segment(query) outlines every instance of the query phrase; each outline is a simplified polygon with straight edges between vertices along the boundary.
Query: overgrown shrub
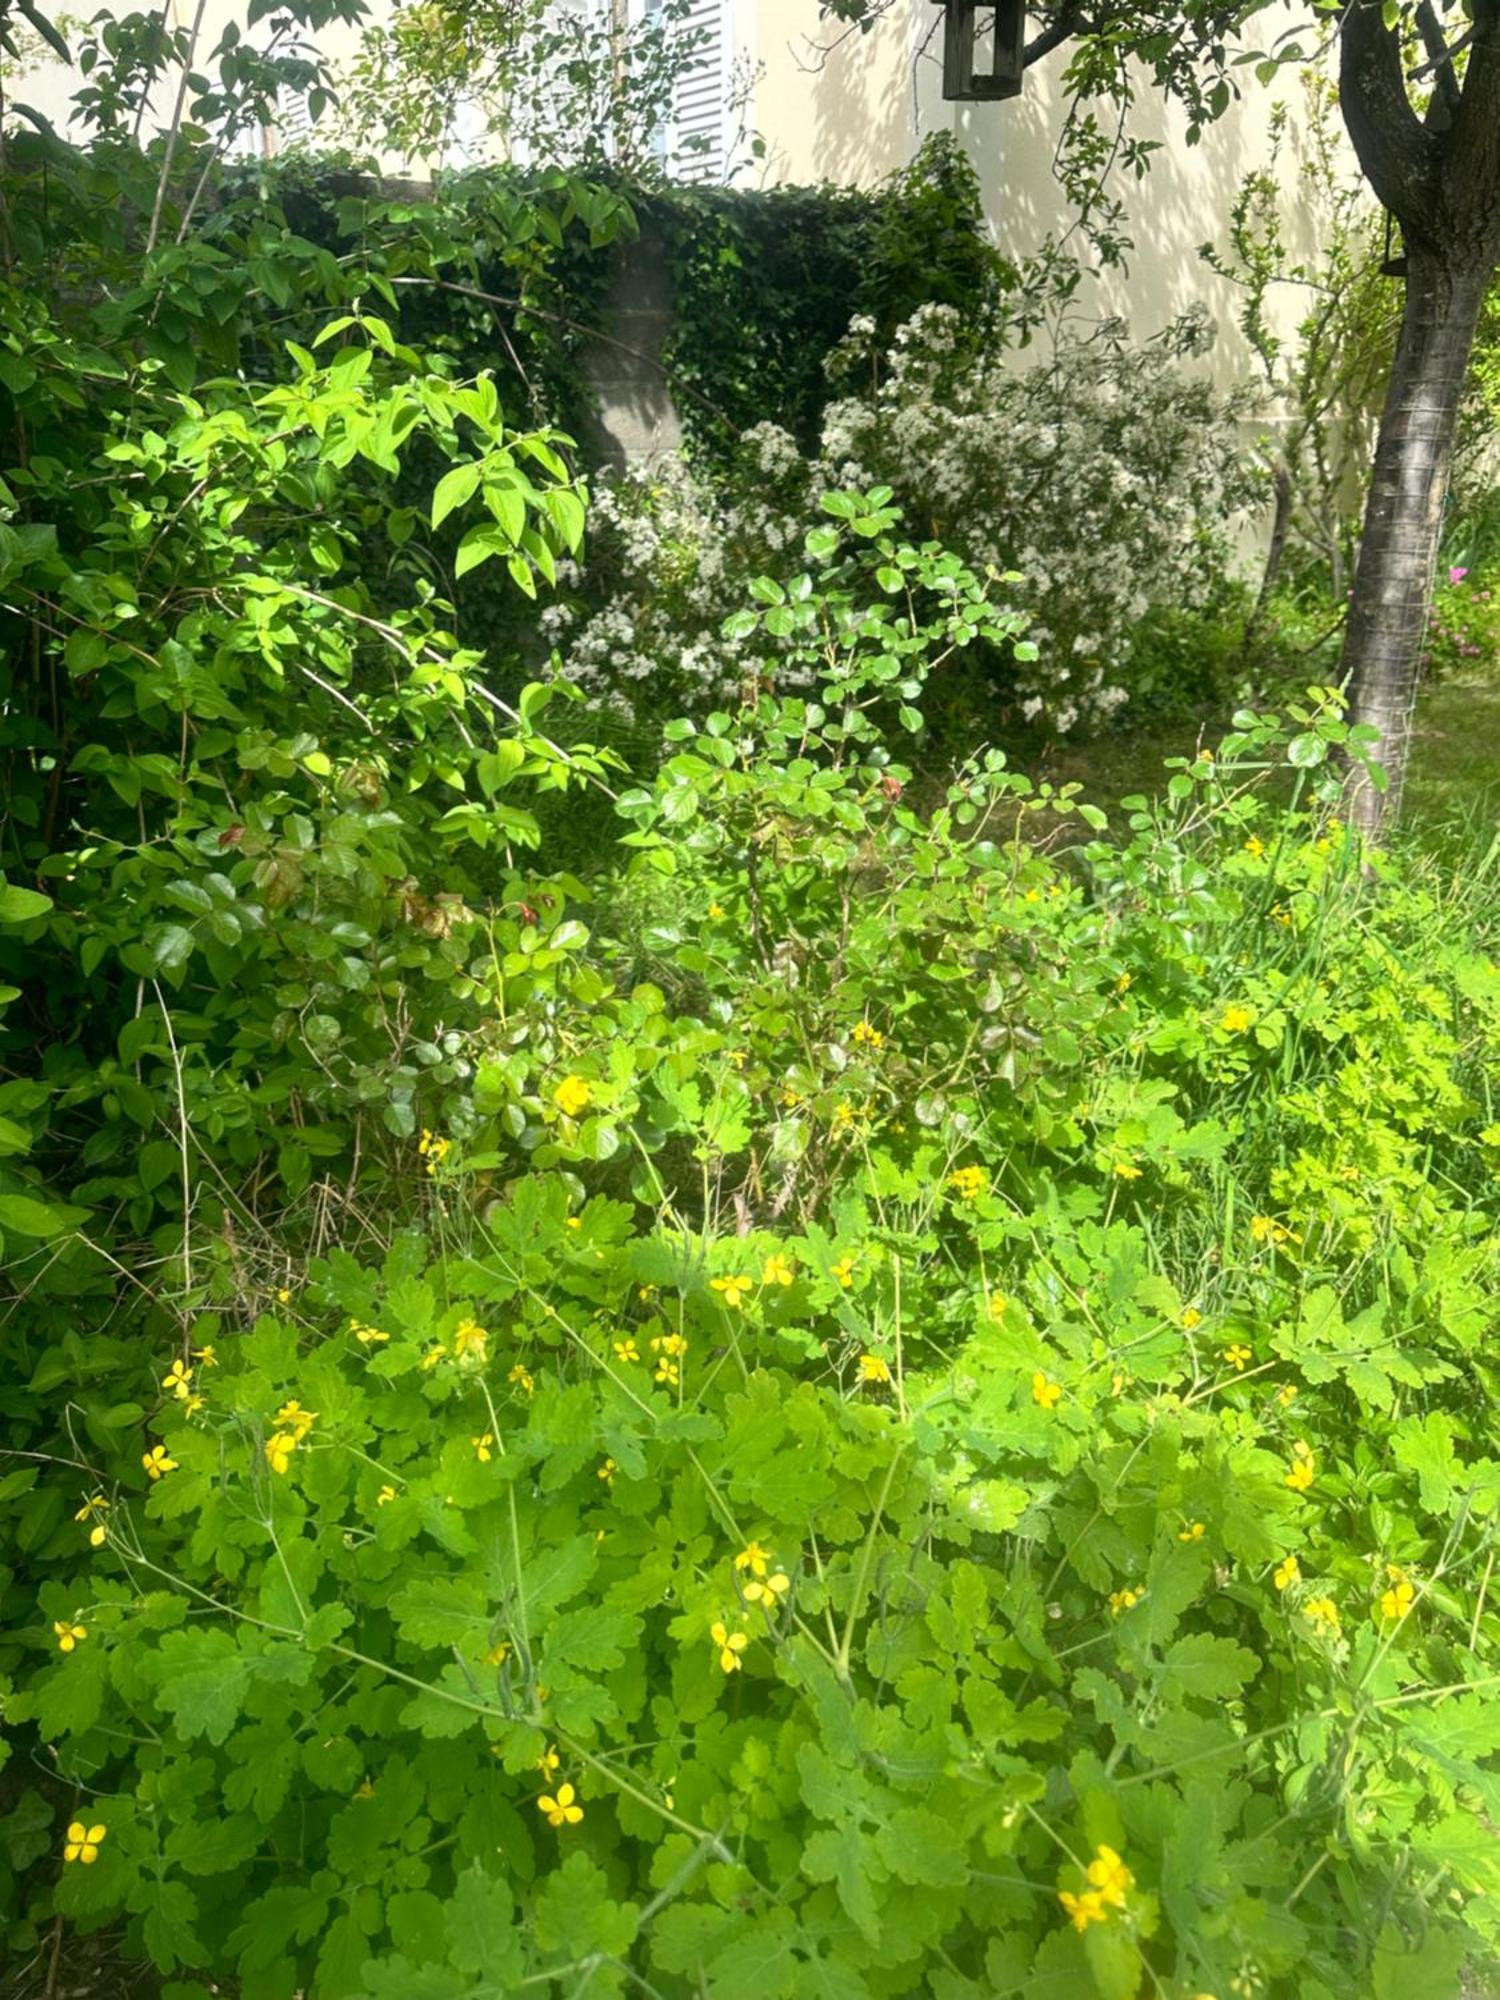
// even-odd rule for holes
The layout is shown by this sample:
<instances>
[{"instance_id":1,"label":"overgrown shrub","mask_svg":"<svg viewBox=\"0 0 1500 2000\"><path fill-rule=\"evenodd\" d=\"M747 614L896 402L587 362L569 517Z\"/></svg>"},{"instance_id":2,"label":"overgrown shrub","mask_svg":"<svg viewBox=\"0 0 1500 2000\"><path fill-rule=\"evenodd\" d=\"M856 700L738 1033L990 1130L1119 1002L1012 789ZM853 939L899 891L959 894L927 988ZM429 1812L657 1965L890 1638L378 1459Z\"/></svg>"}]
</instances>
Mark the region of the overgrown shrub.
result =
<instances>
[{"instance_id":1,"label":"overgrown shrub","mask_svg":"<svg viewBox=\"0 0 1500 2000\"><path fill-rule=\"evenodd\" d=\"M1026 365L1008 351L1003 317L979 340L954 308L922 307L882 354L871 322L858 319L829 364L843 392L825 408L818 452L806 456L783 426L764 421L743 434L734 477L718 482L682 465L653 468L600 494L590 568L580 602L546 614L570 675L596 698L631 713L680 700L696 707L727 699L744 666L718 630L724 579L781 559L824 490L877 481L890 489L914 531L943 540L979 570L1020 573L1019 595L1033 614L1037 658L1019 671L997 661L995 719L1044 720L1059 730L1101 723L1132 698L1132 649L1146 614L1194 612L1226 599L1229 524L1260 492L1243 453L1238 406L1183 369L1211 338L1205 318L1189 314L1143 348L1115 321L1084 337L1063 331L1049 357ZM1220 685L1210 662L1195 660L1175 695L1179 705L1212 697ZM1148 674L1147 702L1162 691Z\"/></svg>"},{"instance_id":2,"label":"overgrown shrub","mask_svg":"<svg viewBox=\"0 0 1500 2000\"><path fill-rule=\"evenodd\" d=\"M1486 1453L1497 1266L1483 1188L1497 1141L1483 1093L1500 1044L1500 975L1462 898L1383 863L1376 888L1327 804L1343 728L1326 700L1281 723L1249 713L1109 842L1093 809L1035 795L994 754L959 771L936 812L916 814L878 718L919 701L930 634L893 654L891 629L844 594L768 580L745 624L827 659L816 702L764 692L739 712L679 725L655 781L621 798L624 882L549 887L571 981L528 1006L529 963L474 954L473 1076L410 1148L411 1224L348 1221L364 1248L296 1261L203 1240L196 1294L154 1305L151 1344L104 1343L71 1421L77 1442L10 1475L11 1533L40 1580L6 1647L8 1727L49 1750L7 1822L24 1898L11 1935L21 1950L57 1910L73 1925L117 1924L190 1994L232 1976L246 1995L449 1995L536 1990L732 1995L1230 1992L1377 1998L1410 1981L1446 1995L1496 1947L1491 1566L1500 1473ZM877 501L813 537L810 572L866 540L913 574L939 560L896 543ZM31 1380L73 1377L92 1344L54 1313L32 1333ZM1034 809L1075 817L1080 838L1060 861L1025 839ZM1004 632L953 568L954 618Z\"/></svg>"}]
</instances>

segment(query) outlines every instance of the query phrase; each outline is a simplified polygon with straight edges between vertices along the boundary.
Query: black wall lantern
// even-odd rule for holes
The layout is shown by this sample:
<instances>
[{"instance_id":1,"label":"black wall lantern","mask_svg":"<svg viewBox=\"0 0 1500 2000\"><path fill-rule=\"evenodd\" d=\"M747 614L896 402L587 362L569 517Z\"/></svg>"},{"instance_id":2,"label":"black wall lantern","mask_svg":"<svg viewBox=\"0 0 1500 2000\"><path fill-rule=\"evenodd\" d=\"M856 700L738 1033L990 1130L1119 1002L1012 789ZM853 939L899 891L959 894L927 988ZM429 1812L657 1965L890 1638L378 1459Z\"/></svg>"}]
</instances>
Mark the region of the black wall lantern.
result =
<instances>
[{"instance_id":1,"label":"black wall lantern","mask_svg":"<svg viewBox=\"0 0 1500 2000\"><path fill-rule=\"evenodd\" d=\"M989 101L1016 97L1021 93L1024 63L1026 0L944 0L943 97L948 100Z\"/></svg>"}]
</instances>

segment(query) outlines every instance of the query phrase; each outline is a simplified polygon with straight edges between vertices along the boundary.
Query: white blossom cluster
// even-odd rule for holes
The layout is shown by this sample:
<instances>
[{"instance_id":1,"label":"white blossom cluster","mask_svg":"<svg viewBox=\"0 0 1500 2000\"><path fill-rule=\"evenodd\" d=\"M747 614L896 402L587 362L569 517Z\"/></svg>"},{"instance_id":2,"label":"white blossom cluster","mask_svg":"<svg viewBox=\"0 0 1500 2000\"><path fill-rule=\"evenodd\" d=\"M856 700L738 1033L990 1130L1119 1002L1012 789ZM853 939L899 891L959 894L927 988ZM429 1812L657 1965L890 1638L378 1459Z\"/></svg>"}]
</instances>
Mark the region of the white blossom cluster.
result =
<instances>
[{"instance_id":1,"label":"white blossom cluster","mask_svg":"<svg viewBox=\"0 0 1500 2000\"><path fill-rule=\"evenodd\" d=\"M955 309L931 304L902 326L882 356L870 321L855 322L827 363L831 383L866 382L826 406L818 451L808 456L788 432L767 421L744 433L734 476L712 483L678 462L603 488L592 510L590 580L607 602L559 641L569 676L622 715L665 702L698 707L731 699L747 667L736 645L718 636L723 617L740 604L748 577L793 569L822 492L881 483L892 488L908 534L942 541L973 566L1020 573L1015 597L1033 614L1038 660L1013 667L1009 691L1020 713L1060 730L1100 722L1129 698L1132 630L1151 604L1201 605L1229 563L1229 522L1259 491L1241 440L1242 409L1186 368L1213 340L1206 313L1190 312L1143 346L1116 320L1055 338L1045 359L1021 367L1000 341L976 349Z\"/></svg>"}]
</instances>

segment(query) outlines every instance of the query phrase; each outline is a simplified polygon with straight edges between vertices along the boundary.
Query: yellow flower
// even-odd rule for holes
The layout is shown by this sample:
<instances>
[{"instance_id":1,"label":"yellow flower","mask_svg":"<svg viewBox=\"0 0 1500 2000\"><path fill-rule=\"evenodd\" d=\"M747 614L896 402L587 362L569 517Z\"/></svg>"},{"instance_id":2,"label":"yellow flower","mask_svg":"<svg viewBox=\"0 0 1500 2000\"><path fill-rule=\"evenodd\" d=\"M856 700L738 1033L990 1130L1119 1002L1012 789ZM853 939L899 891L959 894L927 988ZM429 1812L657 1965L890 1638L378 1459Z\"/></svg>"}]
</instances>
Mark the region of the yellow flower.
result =
<instances>
[{"instance_id":1,"label":"yellow flower","mask_svg":"<svg viewBox=\"0 0 1500 2000\"><path fill-rule=\"evenodd\" d=\"M507 1381L517 1387L523 1395L529 1398L534 1393L535 1385L533 1376L523 1364L517 1363L508 1372Z\"/></svg>"},{"instance_id":2,"label":"yellow flower","mask_svg":"<svg viewBox=\"0 0 1500 2000\"><path fill-rule=\"evenodd\" d=\"M419 1140L419 1153L426 1161L426 1172L434 1178L451 1148L451 1141L424 1129Z\"/></svg>"},{"instance_id":3,"label":"yellow flower","mask_svg":"<svg viewBox=\"0 0 1500 2000\"><path fill-rule=\"evenodd\" d=\"M615 1342L613 1348L616 1359L622 1363L638 1363L641 1357L636 1339L632 1335Z\"/></svg>"},{"instance_id":4,"label":"yellow flower","mask_svg":"<svg viewBox=\"0 0 1500 2000\"><path fill-rule=\"evenodd\" d=\"M53 1629L57 1637L59 1650L65 1654L74 1650L77 1644L87 1638L87 1628L82 1625L68 1621L54 1621Z\"/></svg>"},{"instance_id":5,"label":"yellow flower","mask_svg":"<svg viewBox=\"0 0 1500 2000\"><path fill-rule=\"evenodd\" d=\"M985 1170L975 1164L955 1169L948 1177L947 1185L953 1188L961 1200L974 1200L986 1191L988 1183Z\"/></svg>"},{"instance_id":6,"label":"yellow flower","mask_svg":"<svg viewBox=\"0 0 1500 2000\"><path fill-rule=\"evenodd\" d=\"M1211 749L1205 748L1198 751L1198 761L1203 763L1212 764L1214 761L1214 754Z\"/></svg>"},{"instance_id":7,"label":"yellow flower","mask_svg":"<svg viewBox=\"0 0 1500 2000\"><path fill-rule=\"evenodd\" d=\"M738 1073L745 1068L748 1058L747 1052L742 1049L733 1049L728 1052L728 1060Z\"/></svg>"},{"instance_id":8,"label":"yellow flower","mask_svg":"<svg viewBox=\"0 0 1500 2000\"><path fill-rule=\"evenodd\" d=\"M550 1825L555 1828L579 1824L584 1816L582 1807L575 1803L575 1789L571 1783L565 1783L559 1786L555 1796L543 1795L538 1800L538 1807L546 1816Z\"/></svg>"},{"instance_id":9,"label":"yellow flower","mask_svg":"<svg viewBox=\"0 0 1500 2000\"><path fill-rule=\"evenodd\" d=\"M190 1392L192 1373L191 1369L187 1368L181 1359L176 1359L172 1363L166 1376L162 1378L161 1387L172 1394L179 1400L185 1400Z\"/></svg>"},{"instance_id":10,"label":"yellow flower","mask_svg":"<svg viewBox=\"0 0 1500 2000\"><path fill-rule=\"evenodd\" d=\"M1234 1343L1225 1350L1225 1361L1237 1372L1243 1372L1246 1365L1252 1358L1252 1350L1242 1343Z\"/></svg>"},{"instance_id":11,"label":"yellow flower","mask_svg":"<svg viewBox=\"0 0 1500 2000\"><path fill-rule=\"evenodd\" d=\"M771 1553L754 1540L733 1558L735 1571L742 1573L747 1570L755 1577L762 1578L767 1575L772 1558Z\"/></svg>"},{"instance_id":12,"label":"yellow flower","mask_svg":"<svg viewBox=\"0 0 1500 2000\"><path fill-rule=\"evenodd\" d=\"M560 1767L560 1758L555 1748L548 1746L536 1762L536 1767L546 1779L550 1780Z\"/></svg>"},{"instance_id":13,"label":"yellow flower","mask_svg":"<svg viewBox=\"0 0 1500 2000\"><path fill-rule=\"evenodd\" d=\"M440 1343L429 1348L421 1359L420 1366L423 1372L428 1372L448 1358L448 1349Z\"/></svg>"},{"instance_id":14,"label":"yellow flower","mask_svg":"<svg viewBox=\"0 0 1500 2000\"><path fill-rule=\"evenodd\" d=\"M1300 1243L1301 1238L1274 1218L1262 1215L1252 1218L1250 1225L1252 1237L1257 1243L1269 1243L1278 1247L1288 1242Z\"/></svg>"},{"instance_id":15,"label":"yellow flower","mask_svg":"<svg viewBox=\"0 0 1500 2000\"><path fill-rule=\"evenodd\" d=\"M1378 1607L1381 1620L1387 1622L1397 1622L1405 1618L1413 1606L1415 1593L1412 1584L1403 1577L1381 1594Z\"/></svg>"},{"instance_id":16,"label":"yellow flower","mask_svg":"<svg viewBox=\"0 0 1500 2000\"><path fill-rule=\"evenodd\" d=\"M1133 1885L1133 1876L1118 1853L1110 1846L1102 1844L1096 1848L1095 1859L1087 1866L1087 1877L1092 1889L1097 1892L1105 1903L1121 1909L1125 1907L1126 1893Z\"/></svg>"},{"instance_id":17,"label":"yellow flower","mask_svg":"<svg viewBox=\"0 0 1500 2000\"><path fill-rule=\"evenodd\" d=\"M1112 1615L1118 1617L1133 1607L1140 1601L1141 1593L1131 1588L1123 1588L1109 1594L1108 1606Z\"/></svg>"},{"instance_id":18,"label":"yellow flower","mask_svg":"<svg viewBox=\"0 0 1500 2000\"><path fill-rule=\"evenodd\" d=\"M1107 1913L1103 1897L1096 1891L1091 1890L1078 1895L1065 1891L1058 1891L1059 1901L1077 1931L1081 1933L1092 1923L1107 1921Z\"/></svg>"},{"instance_id":19,"label":"yellow flower","mask_svg":"<svg viewBox=\"0 0 1500 2000\"><path fill-rule=\"evenodd\" d=\"M1064 1392L1062 1386L1049 1378L1043 1371L1038 1370L1033 1373L1031 1386L1033 1399L1036 1404L1045 1410L1052 1410L1062 1398Z\"/></svg>"},{"instance_id":20,"label":"yellow flower","mask_svg":"<svg viewBox=\"0 0 1500 2000\"><path fill-rule=\"evenodd\" d=\"M1285 1485L1295 1492L1302 1493L1307 1491L1314 1482L1316 1474L1316 1462L1308 1447L1299 1441L1293 1448L1294 1454L1285 1477Z\"/></svg>"},{"instance_id":21,"label":"yellow flower","mask_svg":"<svg viewBox=\"0 0 1500 2000\"><path fill-rule=\"evenodd\" d=\"M304 1440L316 1422L317 1413L305 1412L297 1400L293 1399L285 1403L277 1413L275 1421L278 1428L291 1431L297 1444Z\"/></svg>"},{"instance_id":22,"label":"yellow flower","mask_svg":"<svg viewBox=\"0 0 1500 2000\"><path fill-rule=\"evenodd\" d=\"M391 1503L397 1496L397 1491L395 1487L389 1484L384 1484L378 1491L375 1504L379 1507Z\"/></svg>"},{"instance_id":23,"label":"yellow flower","mask_svg":"<svg viewBox=\"0 0 1500 2000\"><path fill-rule=\"evenodd\" d=\"M1113 1172L1115 1177L1128 1181L1142 1177L1142 1168L1135 1162L1131 1160L1116 1160L1113 1165Z\"/></svg>"},{"instance_id":24,"label":"yellow flower","mask_svg":"<svg viewBox=\"0 0 1500 2000\"><path fill-rule=\"evenodd\" d=\"M607 1485L612 1487L617 1468L616 1461L611 1457L606 1457L596 1471L596 1477Z\"/></svg>"},{"instance_id":25,"label":"yellow flower","mask_svg":"<svg viewBox=\"0 0 1500 2000\"><path fill-rule=\"evenodd\" d=\"M857 1044L865 1045L878 1049L884 1045L885 1038L883 1033L862 1020L855 1025L852 1034L852 1040Z\"/></svg>"},{"instance_id":26,"label":"yellow flower","mask_svg":"<svg viewBox=\"0 0 1500 2000\"><path fill-rule=\"evenodd\" d=\"M110 1502L101 1495L89 1497L75 1514L75 1520L81 1522L92 1522L88 1538L91 1546L97 1548L103 1545L107 1537L107 1529L103 1522L110 1509Z\"/></svg>"},{"instance_id":27,"label":"yellow flower","mask_svg":"<svg viewBox=\"0 0 1500 2000\"><path fill-rule=\"evenodd\" d=\"M754 1579L743 1586L743 1596L748 1603L761 1603L768 1612L773 1612L780 1597L790 1590L790 1579L784 1572L778 1571L762 1579Z\"/></svg>"},{"instance_id":28,"label":"yellow flower","mask_svg":"<svg viewBox=\"0 0 1500 2000\"><path fill-rule=\"evenodd\" d=\"M791 1086L784 1086L780 1093L780 1101L783 1107L790 1109L796 1108L803 1101L800 1093Z\"/></svg>"},{"instance_id":29,"label":"yellow flower","mask_svg":"<svg viewBox=\"0 0 1500 2000\"><path fill-rule=\"evenodd\" d=\"M783 1253L774 1253L766 1261L763 1272L762 1284L768 1286L773 1284L785 1287L792 1285L795 1281L795 1274L792 1264Z\"/></svg>"},{"instance_id":30,"label":"yellow flower","mask_svg":"<svg viewBox=\"0 0 1500 2000\"><path fill-rule=\"evenodd\" d=\"M184 1416L193 1416L204 1407L205 1399L200 1395L195 1393L189 1395L184 1401L182 1407Z\"/></svg>"},{"instance_id":31,"label":"yellow flower","mask_svg":"<svg viewBox=\"0 0 1500 2000\"><path fill-rule=\"evenodd\" d=\"M1273 1571L1273 1584L1278 1592L1283 1592L1292 1584L1301 1580L1299 1559L1293 1554L1283 1559Z\"/></svg>"},{"instance_id":32,"label":"yellow flower","mask_svg":"<svg viewBox=\"0 0 1500 2000\"><path fill-rule=\"evenodd\" d=\"M862 1384L889 1384L892 1379L889 1366L883 1358L872 1353L865 1353L859 1359L857 1366L857 1379Z\"/></svg>"},{"instance_id":33,"label":"yellow flower","mask_svg":"<svg viewBox=\"0 0 1500 2000\"><path fill-rule=\"evenodd\" d=\"M1273 921L1284 927L1292 927L1294 919L1290 911L1284 903L1278 902L1273 904L1269 913Z\"/></svg>"},{"instance_id":34,"label":"yellow flower","mask_svg":"<svg viewBox=\"0 0 1500 2000\"><path fill-rule=\"evenodd\" d=\"M466 1317L460 1321L453 1335L453 1350L456 1358L461 1360L471 1356L480 1363L486 1358L488 1334L474 1319Z\"/></svg>"},{"instance_id":35,"label":"yellow flower","mask_svg":"<svg viewBox=\"0 0 1500 2000\"><path fill-rule=\"evenodd\" d=\"M1277 1391L1276 1401L1282 1408L1289 1407L1298 1394L1297 1386L1290 1384L1285 1384Z\"/></svg>"},{"instance_id":36,"label":"yellow flower","mask_svg":"<svg viewBox=\"0 0 1500 2000\"><path fill-rule=\"evenodd\" d=\"M155 1445L141 1457L143 1466L152 1482L158 1480L170 1472L178 1468L178 1462L172 1459L162 1445Z\"/></svg>"},{"instance_id":37,"label":"yellow flower","mask_svg":"<svg viewBox=\"0 0 1500 2000\"><path fill-rule=\"evenodd\" d=\"M107 1827L103 1824L87 1826L82 1822L74 1821L67 1828L64 1856L65 1863L80 1862L88 1866L97 1860L100 1845L107 1835Z\"/></svg>"},{"instance_id":38,"label":"yellow flower","mask_svg":"<svg viewBox=\"0 0 1500 2000\"><path fill-rule=\"evenodd\" d=\"M991 1291L987 1299L987 1306L990 1316L997 1320L1003 1317L1008 1307L1008 1301L1003 1295L996 1291Z\"/></svg>"},{"instance_id":39,"label":"yellow flower","mask_svg":"<svg viewBox=\"0 0 1500 2000\"><path fill-rule=\"evenodd\" d=\"M1252 1009L1237 1004L1226 1007L1218 1024L1221 1031L1233 1034L1242 1033L1248 1030L1253 1024L1255 1016Z\"/></svg>"},{"instance_id":40,"label":"yellow flower","mask_svg":"<svg viewBox=\"0 0 1500 2000\"><path fill-rule=\"evenodd\" d=\"M1128 970L1121 973L1115 984L1115 991L1122 995L1130 989L1133 983L1133 976Z\"/></svg>"},{"instance_id":41,"label":"yellow flower","mask_svg":"<svg viewBox=\"0 0 1500 2000\"><path fill-rule=\"evenodd\" d=\"M386 1343L390 1338L389 1333L369 1325L364 1324L356 1319L351 1319L349 1329L360 1343L366 1345Z\"/></svg>"},{"instance_id":42,"label":"yellow flower","mask_svg":"<svg viewBox=\"0 0 1500 2000\"><path fill-rule=\"evenodd\" d=\"M283 1475L288 1471L291 1456L298 1443L297 1437L289 1432L278 1432L267 1440L265 1446L265 1456L274 1474Z\"/></svg>"},{"instance_id":43,"label":"yellow flower","mask_svg":"<svg viewBox=\"0 0 1500 2000\"><path fill-rule=\"evenodd\" d=\"M203 1368L210 1368L217 1365L216 1351L213 1345L209 1344L192 1350L193 1359Z\"/></svg>"},{"instance_id":44,"label":"yellow flower","mask_svg":"<svg viewBox=\"0 0 1500 2000\"><path fill-rule=\"evenodd\" d=\"M708 912L709 919L718 920L723 918L725 914L723 907L718 902L714 902L709 905Z\"/></svg>"},{"instance_id":45,"label":"yellow flower","mask_svg":"<svg viewBox=\"0 0 1500 2000\"><path fill-rule=\"evenodd\" d=\"M569 1229L577 1231L582 1229L582 1221L580 1217L574 1216L568 1216L565 1221L565 1226Z\"/></svg>"},{"instance_id":46,"label":"yellow flower","mask_svg":"<svg viewBox=\"0 0 1500 2000\"><path fill-rule=\"evenodd\" d=\"M688 1350L688 1341L678 1333L654 1337L650 1342L651 1353L677 1357L684 1356Z\"/></svg>"},{"instance_id":47,"label":"yellow flower","mask_svg":"<svg viewBox=\"0 0 1500 2000\"><path fill-rule=\"evenodd\" d=\"M1178 1532L1178 1541L1186 1543L1199 1542L1205 1535L1205 1524L1199 1520L1189 1524Z\"/></svg>"},{"instance_id":48,"label":"yellow flower","mask_svg":"<svg viewBox=\"0 0 1500 2000\"><path fill-rule=\"evenodd\" d=\"M367 1800L375 1796L375 1785L366 1777L356 1789L352 1796L359 1800Z\"/></svg>"},{"instance_id":49,"label":"yellow flower","mask_svg":"<svg viewBox=\"0 0 1500 2000\"><path fill-rule=\"evenodd\" d=\"M274 1292L277 1303L285 1305L291 1301L292 1294L289 1288L281 1287Z\"/></svg>"},{"instance_id":50,"label":"yellow flower","mask_svg":"<svg viewBox=\"0 0 1500 2000\"><path fill-rule=\"evenodd\" d=\"M832 1265L830 1274L842 1289L852 1289L855 1258L847 1254Z\"/></svg>"},{"instance_id":51,"label":"yellow flower","mask_svg":"<svg viewBox=\"0 0 1500 2000\"><path fill-rule=\"evenodd\" d=\"M1304 1614L1324 1636L1337 1636L1340 1621L1337 1607L1333 1600L1325 1595L1308 1599L1302 1608Z\"/></svg>"},{"instance_id":52,"label":"yellow flower","mask_svg":"<svg viewBox=\"0 0 1500 2000\"><path fill-rule=\"evenodd\" d=\"M856 1114L853 1106L849 1100L843 1099L836 1105L834 1115L834 1122L837 1127L843 1128L852 1124L855 1120Z\"/></svg>"},{"instance_id":53,"label":"yellow flower","mask_svg":"<svg viewBox=\"0 0 1500 2000\"><path fill-rule=\"evenodd\" d=\"M592 1089L588 1081L576 1075L570 1075L564 1078L553 1093L553 1101L566 1117L576 1117L587 1107L592 1097Z\"/></svg>"},{"instance_id":54,"label":"yellow flower","mask_svg":"<svg viewBox=\"0 0 1500 2000\"><path fill-rule=\"evenodd\" d=\"M739 1670L742 1664L740 1656L749 1644L748 1635L741 1631L729 1631L723 1622L714 1622L711 1628L712 1643L719 1649L719 1665L726 1674Z\"/></svg>"},{"instance_id":55,"label":"yellow flower","mask_svg":"<svg viewBox=\"0 0 1500 2000\"><path fill-rule=\"evenodd\" d=\"M753 1280L747 1276L728 1276L710 1280L710 1288L720 1294L723 1303L730 1309L738 1309L753 1287Z\"/></svg>"},{"instance_id":56,"label":"yellow flower","mask_svg":"<svg viewBox=\"0 0 1500 2000\"><path fill-rule=\"evenodd\" d=\"M1181 1313L1179 1323L1183 1330L1191 1331L1202 1323L1203 1316L1200 1310L1189 1305Z\"/></svg>"},{"instance_id":57,"label":"yellow flower","mask_svg":"<svg viewBox=\"0 0 1500 2000\"><path fill-rule=\"evenodd\" d=\"M483 1655L483 1664L493 1667L498 1667L504 1664L510 1654L511 1649L508 1641L499 1641Z\"/></svg>"},{"instance_id":58,"label":"yellow flower","mask_svg":"<svg viewBox=\"0 0 1500 2000\"><path fill-rule=\"evenodd\" d=\"M1244 850L1254 858L1260 858L1266 852L1264 843L1256 836L1251 835L1244 843Z\"/></svg>"},{"instance_id":59,"label":"yellow flower","mask_svg":"<svg viewBox=\"0 0 1500 2000\"><path fill-rule=\"evenodd\" d=\"M493 1433L487 1431L479 1435L471 1437L470 1441L481 1464L488 1463L492 1460L494 1439Z\"/></svg>"}]
</instances>

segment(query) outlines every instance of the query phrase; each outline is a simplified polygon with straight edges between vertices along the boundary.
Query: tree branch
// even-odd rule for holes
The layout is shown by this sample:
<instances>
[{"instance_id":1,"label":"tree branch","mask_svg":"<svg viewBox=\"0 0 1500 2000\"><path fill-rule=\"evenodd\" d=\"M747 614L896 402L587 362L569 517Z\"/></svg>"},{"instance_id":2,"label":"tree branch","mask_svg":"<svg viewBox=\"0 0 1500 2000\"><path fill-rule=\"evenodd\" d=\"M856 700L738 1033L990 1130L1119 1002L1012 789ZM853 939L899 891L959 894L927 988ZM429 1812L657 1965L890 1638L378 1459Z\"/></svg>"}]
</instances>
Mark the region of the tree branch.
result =
<instances>
[{"instance_id":1,"label":"tree branch","mask_svg":"<svg viewBox=\"0 0 1500 2000\"><path fill-rule=\"evenodd\" d=\"M1383 205L1398 218L1407 237L1429 235L1438 198L1438 141L1420 120L1407 95L1398 33L1384 25L1380 0L1348 0L1340 32L1340 101L1349 135L1364 172Z\"/></svg>"},{"instance_id":2,"label":"tree branch","mask_svg":"<svg viewBox=\"0 0 1500 2000\"><path fill-rule=\"evenodd\" d=\"M1065 41L1076 34L1085 34L1092 31L1077 0L1068 0L1052 25L1044 29L1027 44L1023 56L1023 68L1028 69L1042 60Z\"/></svg>"}]
</instances>

